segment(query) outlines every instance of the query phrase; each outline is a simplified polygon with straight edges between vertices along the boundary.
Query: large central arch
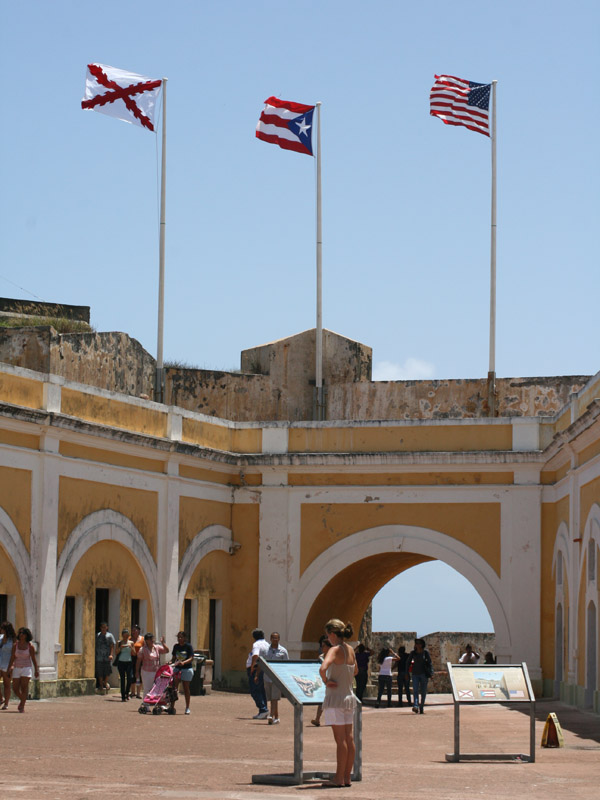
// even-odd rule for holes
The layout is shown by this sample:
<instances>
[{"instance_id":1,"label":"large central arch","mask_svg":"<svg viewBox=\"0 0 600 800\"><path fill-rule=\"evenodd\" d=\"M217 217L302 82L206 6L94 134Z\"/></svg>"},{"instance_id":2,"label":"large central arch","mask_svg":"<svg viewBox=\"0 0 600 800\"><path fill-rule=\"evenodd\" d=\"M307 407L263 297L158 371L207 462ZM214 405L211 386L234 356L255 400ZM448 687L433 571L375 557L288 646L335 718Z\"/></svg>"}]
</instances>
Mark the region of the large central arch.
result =
<instances>
[{"instance_id":1,"label":"large central arch","mask_svg":"<svg viewBox=\"0 0 600 800\"><path fill-rule=\"evenodd\" d=\"M493 568L472 549L455 539L435 530L415 526L387 525L364 530L347 537L333 545L314 560L299 579L289 623L288 634L290 641L302 642L312 613L324 605L324 598L335 596L336 582L357 574L362 568L371 572L371 582L378 580L373 570L380 576L379 588L395 575L418 563L434 559L442 561L455 569L471 583L480 595L493 622L498 652L511 652L511 639L507 615L502 603L501 580Z\"/></svg>"}]
</instances>

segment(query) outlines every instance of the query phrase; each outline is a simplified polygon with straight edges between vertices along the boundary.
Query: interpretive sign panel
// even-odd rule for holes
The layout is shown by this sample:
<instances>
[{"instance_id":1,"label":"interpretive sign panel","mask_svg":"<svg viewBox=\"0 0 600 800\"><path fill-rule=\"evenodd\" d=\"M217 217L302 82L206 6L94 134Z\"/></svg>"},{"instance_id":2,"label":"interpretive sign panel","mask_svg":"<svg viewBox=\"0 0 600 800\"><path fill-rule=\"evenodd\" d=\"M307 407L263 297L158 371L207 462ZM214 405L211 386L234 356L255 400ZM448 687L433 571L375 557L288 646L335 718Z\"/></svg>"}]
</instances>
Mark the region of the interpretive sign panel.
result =
<instances>
[{"instance_id":1,"label":"interpretive sign panel","mask_svg":"<svg viewBox=\"0 0 600 800\"><path fill-rule=\"evenodd\" d=\"M319 674L320 660L274 661L269 663L263 658L259 658L259 665L261 669L281 691L284 696L291 702L294 710L294 772L290 774L268 774L252 775L253 784L290 785L298 785L316 780L331 780L333 776L330 772L316 771L303 771L303 734L304 728L303 713L305 707L321 704L325 698L325 686ZM362 705L358 701L354 715L355 758L353 768L352 781L362 781Z\"/></svg>"},{"instance_id":2,"label":"interpretive sign panel","mask_svg":"<svg viewBox=\"0 0 600 800\"><path fill-rule=\"evenodd\" d=\"M520 664L500 665L447 664L454 700L454 753L445 755L447 761L511 759L533 762L535 758L535 699L529 678L527 666L524 662ZM530 716L530 753L526 755L521 753L460 753L460 707L468 705L480 705L489 703L516 704L529 704Z\"/></svg>"},{"instance_id":3,"label":"interpretive sign panel","mask_svg":"<svg viewBox=\"0 0 600 800\"><path fill-rule=\"evenodd\" d=\"M448 664L455 701L463 703L476 702L531 702L529 682L521 664L505 666L491 665L472 665Z\"/></svg>"},{"instance_id":4,"label":"interpretive sign panel","mask_svg":"<svg viewBox=\"0 0 600 800\"><path fill-rule=\"evenodd\" d=\"M325 697L325 686L319 674L320 660L310 661L303 660L279 662L264 662L261 658L261 666L283 691L291 695L291 700L303 705L312 705L321 704Z\"/></svg>"}]
</instances>

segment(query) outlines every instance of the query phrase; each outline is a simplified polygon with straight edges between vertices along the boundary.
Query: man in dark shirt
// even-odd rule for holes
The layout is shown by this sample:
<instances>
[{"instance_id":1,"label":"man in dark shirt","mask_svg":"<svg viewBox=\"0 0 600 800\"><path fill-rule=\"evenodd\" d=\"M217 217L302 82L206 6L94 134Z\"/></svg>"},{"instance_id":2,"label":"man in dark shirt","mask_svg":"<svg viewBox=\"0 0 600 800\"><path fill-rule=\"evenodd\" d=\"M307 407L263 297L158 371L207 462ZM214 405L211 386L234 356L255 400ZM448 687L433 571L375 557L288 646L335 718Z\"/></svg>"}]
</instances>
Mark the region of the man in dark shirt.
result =
<instances>
[{"instance_id":1,"label":"man in dark shirt","mask_svg":"<svg viewBox=\"0 0 600 800\"><path fill-rule=\"evenodd\" d=\"M397 663L398 675L397 673L398 700L399 706L403 706L403 694L406 693L407 700L407 704L411 705L410 684L410 677L407 673L407 667L408 655L404 646L400 646L398 649L399 660Z\"/></svg>"}]
</instances>

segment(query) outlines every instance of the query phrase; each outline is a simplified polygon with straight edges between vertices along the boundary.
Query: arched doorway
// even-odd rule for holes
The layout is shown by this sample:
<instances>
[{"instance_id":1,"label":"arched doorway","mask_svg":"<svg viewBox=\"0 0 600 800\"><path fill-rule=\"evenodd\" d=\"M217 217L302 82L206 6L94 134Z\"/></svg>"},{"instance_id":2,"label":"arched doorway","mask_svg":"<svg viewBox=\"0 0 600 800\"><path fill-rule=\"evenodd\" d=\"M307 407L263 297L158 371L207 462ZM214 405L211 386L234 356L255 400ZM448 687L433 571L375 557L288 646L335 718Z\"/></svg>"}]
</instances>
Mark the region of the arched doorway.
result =
<instances>
[{"instance_id":1,"label":"arched doorway","mask_svg":"<svg viewBox=\"0 0 600 800\"><path fill-rule=\"evenodd\" d=\"M291 616L289 628L289 640L302 641L305 653L311 652L321 632L324 621L333 616L349 620L358 625L373 597L381 587L398 574L418 564L437 559L451 566L471 583L482 599L492 620L497 642L497 652L504 658L511 658L511 640L507 617L501 598L503 594L500 577L487 561L466 545L438 531L412 526L390 525L366 530L347 537L333 545L315 559L303 573L298 583L297 598Z\"/></svg>"},{"instance_id":2,"label":"arched doorway","mask_svg":"<svg viewBox=\"0 0 600 800\"><path fill-rule=\"evenodd\" d=\"M32 626L32 593L30 583L30 559L22 539L10 516L0 507L0 595L2 619L7 619L17 628L23 626Z\"/></svg>"}]
</instances>

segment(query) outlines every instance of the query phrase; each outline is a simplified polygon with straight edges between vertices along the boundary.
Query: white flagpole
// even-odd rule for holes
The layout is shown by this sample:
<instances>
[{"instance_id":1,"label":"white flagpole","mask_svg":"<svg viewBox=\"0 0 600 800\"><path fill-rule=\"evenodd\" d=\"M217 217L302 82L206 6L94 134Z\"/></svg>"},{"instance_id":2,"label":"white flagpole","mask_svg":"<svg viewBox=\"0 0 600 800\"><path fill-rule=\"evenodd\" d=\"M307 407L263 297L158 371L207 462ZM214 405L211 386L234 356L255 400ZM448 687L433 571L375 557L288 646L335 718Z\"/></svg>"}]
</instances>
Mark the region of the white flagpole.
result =
<instances>
[{"instance_id":1,"label":"white flagpole","mask_svg":"<svg viewBox=\"0 0 600 800\"><path fill-rule=\"evenodd\" d=\"M167 78L162 78L162 142L161 165L161 196L160 219L159 256L159 281L158 304L157 345L157 353L155 397L156 402L164 402L164 378L163 355L164 311L165 250L166 216L165 210L166 188L166 104Z\"/></svg>"},{"instance_id":2,"label":"white flagpole","mask_svg":"<svg viewBox=\"0 0 600 800\"><path fill-rule=\"evenodd\" d=\"M316 208L317 216L316 249L317 284L316 295L316 364L315 368L316 402L316 414L317 420L323 419L324 409L322 366L323 357L322 352L323 344L322 321L322 221L321 198L321 146L320 113L321 102L316 102L316 117L317 123L316 127L317 139L316 164Z\"/></svg>"},{"instance_id":3,"label":"white flagpole","mask_svg":"<svg viewBox=\"0 0 600 800\"><path fill-rule=\"evenodd\" d=\"M496 216L496 146L497 142L496 125L496 93L497 81L493 79L491 87L492 123L491 139L492 155L492 181L491 204L491 236L490 285L490 327L489 350L488 393L488 400L490 417L495 415L495 356L496 334L496 235L497 231Z\"/></svg>"}]
</instances>

